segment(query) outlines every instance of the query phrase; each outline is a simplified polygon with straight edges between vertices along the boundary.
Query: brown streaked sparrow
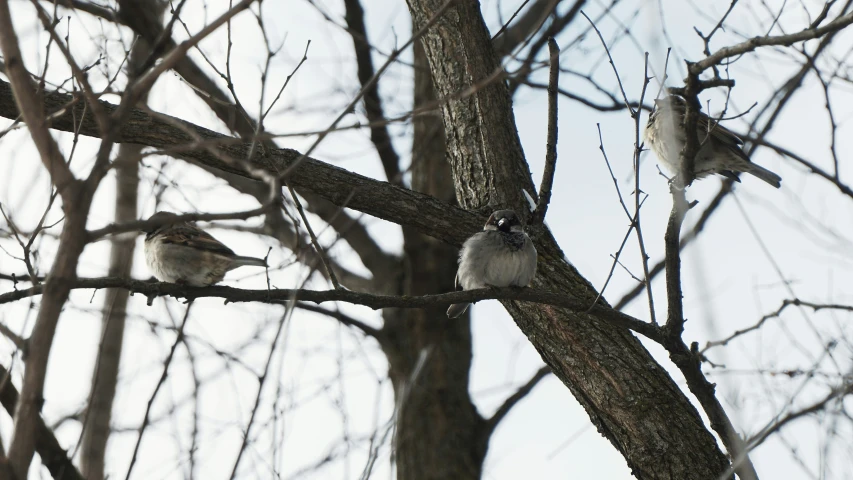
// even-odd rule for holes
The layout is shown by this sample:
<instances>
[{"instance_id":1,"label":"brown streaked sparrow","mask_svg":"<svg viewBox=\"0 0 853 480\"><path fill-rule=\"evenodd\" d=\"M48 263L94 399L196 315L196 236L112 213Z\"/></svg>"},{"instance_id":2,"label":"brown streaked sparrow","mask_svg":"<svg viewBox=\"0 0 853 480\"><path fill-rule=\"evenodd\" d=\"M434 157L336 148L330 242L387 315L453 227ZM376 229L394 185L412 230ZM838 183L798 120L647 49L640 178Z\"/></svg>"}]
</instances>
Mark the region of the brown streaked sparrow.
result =
<instances>
[{"instance_id":1,"label":"brown streaked sparrow","mask_svg":"<svg viewBox=\"0 0 853 480\"><path fill-rule=\"evenodd\" d=\"M161 225L147 232L144 244L146 262L156 278L162 281L199 287L212 285L221 281L224 277L225 273L236 268L249 265L267 267L266 261L258 258L239 256L212 236L188 221ZM148 220L167 220L178 216L172 212L160 211L151 216Z\"/></svg>"},{"instance_id":2,"label":"brown streaked sparrow","mask_svg":"<svg viewBox=\"0 0 853 480\"><path fill-rule=\"evenodd\" d=\"M535 276L537 264L537 252L530 238L525 232L515 212L511 210L499 210L492 213L481 232L476 233L464 242L459 257L459 266L456 278L456 289L469 290L488 287L528 286ZM463 314L471 304L463 303L451 305L447 312L448 317L455 318Z\"/></svg>"},{"instance_id":3,"label":"brown streaked sparrow","mask_svg":"<svg viewBox=\"0 0 853 480\"><path fill-rule=\"evenodd\" d=\"M740 182L738 173L748 173L777 188L781 186L781 176L751 162L740 146L744 143L735 134L701 112L698 112L697 130L700 146L694 161L694 175L697 180L713 174L719 174ZM679 96L671 95L664 98L655 100L656 107L650 116L644 135L646 141L652 148L666 170L675 175L681 174L681 163L680 155L686 141L683 124L686 108L685 100Z\"/></svg>"}]
</instances>

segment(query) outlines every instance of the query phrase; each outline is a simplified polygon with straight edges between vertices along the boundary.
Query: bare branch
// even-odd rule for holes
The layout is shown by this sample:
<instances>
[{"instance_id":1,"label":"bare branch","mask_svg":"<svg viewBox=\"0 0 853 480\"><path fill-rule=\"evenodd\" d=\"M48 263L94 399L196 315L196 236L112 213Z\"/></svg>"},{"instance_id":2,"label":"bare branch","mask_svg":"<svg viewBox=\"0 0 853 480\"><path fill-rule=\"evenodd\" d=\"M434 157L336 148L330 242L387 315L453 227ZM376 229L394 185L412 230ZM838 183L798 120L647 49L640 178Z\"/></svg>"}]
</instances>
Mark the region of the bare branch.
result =
<instances>
[{"instance_id":1,"label":"bare branch","mask_svg":"<svg viewBox=\"0 0 853 480\"><path fill-rule=\"evenodd\" d=\"M334 319L344 325L356 328L366 335L373 337L381 341L384 337L384 332L380 329L375 328L367 324L360 320L356 319L337 310L331 310L304 302L296 302L296 308L324 315Z\"/></svg>"},{"instance_id":2,"label":"bare branch","mask_svg":"<svg viewBox=\"0 0 853 480\"><path fill-rule=\"evenodd\" d=\"M339 206L343 205L398 224L411 226L426 234L455 245L460 245L470 234L481 229L485 219L481 216L447 204L430 196L346 171L305 156L297 168L290 169L303 154L290 149L271 149L262 157L253 158L249 163L253 168L264 168L271 172L282 172L291 169L287 180L291 185L313 192ZM220 170L251 178L243 164L224 162L206 150L184 146L197 144L183 130L137 109L131 109L127 119L121 123L117 134L119 141L161 148L175 148L180 156ZM45 94L45 107L48 112L55 112L50 127L65 131L78 131L85 136L99 137L100 133L93 122L91 115L83 106L74 102L71 96L54 92ZM245 158L252 145L187 122L169 117L216 146L232 158ZM12 99L11 87L7 82L0 81L0 117L17 118L18 110ZM101 102L108 111L115 110L115 106L106 102Z\"/></svg>"},{"instance_id":3,"label":"bare branch","mask_svg":"<svg viewBox=\"0 0 853 480\"><path fill-rule=\"evenodd\" d=\"M732 189L733 180L726 179L720 189L702 213L699 218L689 232L685 233L681 238L679 244L680 251L682 250L695 240L704 229L725 198L731 193ZM617 310L621 310L629 303L638 296L646 289L646 285L641 283L627 293L612 307ZM664 258L654 265L649 271L649 281L651 281L664 271L666 258Z\"/></svg>"},{"instance_id":4,"label":"bare branch","mask_svg":"<svg viewBox=\"0 0 853 480\"><path fill-rule=\"evenodd\" d=\"M853 12L837 18L831 22L821 27L810 27L794 34L774 36L758 36L732 46L722 48L698 62L689 63L689 70L691 75L697 76L706 70L728 58L734 57L754 50L759 47L778 45L789 46L795 43L816 38L843 29L853 23Z\"/></svg>"},{"instance_id":5,"label":"bare branch","mask_svg":"<svg viewBox=\"0 0 853 480\"><path fill-rule=\"evenodd\" d=\"M394 148L387 126L381 123L385 119L377 82L370 83L375 74L371 53L364 21L364 11L359 0L345 0L347 26L353 40L358 71L358 78L363 88L365 88L364 99L365 112L368 120L372 125L370 129L371 138L384 168L387 180L394 184L402 185L402 179L399 156Z\"/></svg>"},{"instance_id":6,"label":"bare branch","mask_svg":"<svg viewBox=\"0 0 853 480\"><path fill-rule=\"evenodd\" d=\"M192 221L231 220L243 220L264 214L268 207L263 207L242 212L226 213L194 213L182 214L172 217L154 220L140 220L120 224L114 223L102 228L88 232L88 241L91 242L105 236L137 231L149 231L160 226Z\"/></svg>"},{"instance_id":7,"label":"bare branch","mask_svg":"<svg viewBox=\"0 0 853 480\"><path fill-rule=\"evenodd\" d=\"M607 307L598 305L590 310L588 302L565 295L531 289L505 288L481 289L420 296L402 296L378 295L349 291L344 289L323 291L296 289L245 290L224 286L198 287L106 277L100 278L77 279L68 283L71 289L123 288L149 297L168 296L190 300L213 297L225 299L226 303L237 302L253 302L279 304L294 298L300 301L318 303L339 301L366 306L374 309L391 308L420 308L449 305L453 303L470 303L487 299L514 300L545 304L564 308L574 312L588 312L613 325L633 330L655 341L663 340L662 333L658 327ZM0 294L0 304L6 303L42 294L44 286L40 285L26 289Z\"/></svg>"},{"instance_id":8,"label":"bare branch","mask_svg":"<svg viewBox=\"0 0 853 480\"><path fill-rule=\"evenodd\" d=\"M55 480L84 480L84 478L72 463L65 450L59 443L54 434L47 426L40 416L36 422L35 449L39 455L43 464L48 470ZM11 374L4 366L0 366L0 402L10 416L14 416L16 407L19 400L19 394L11 380Z\"/></svg>"},{"instance_id":9,"label":"bare branch","mask_svg":"<svg viewBox=\"0 0 853 480\"><path fill-rule=\"evenodd\" d=\"M715 394L715 385L711 384L702 373L698 345L694 343L692 348L688 349L681 337L684 325L681 279L681 266L679 237L684 218L691 205L687 203L684 189L673 183L669 186L673 199L673 205L664 238L665 248L666 284L668 308L667 320L664 328L668 340L664 344L672 360L684 375L690 390L698 399L710 421L711 426L720 436L724 444L732 457L743 456L743 460L737 468L738 476L745 480L757 480L758 476L748 456L742 440Z\"/></svg>"},{"instance_id":10,"label":"bare branch","mask_svg":"<svg viewBox=\"0 0 853 480\"><path fill-rule=\"evenodd\" d=\"M721 340L707 342L705 346L700 353L702 354L711 348L719 346L725 346L734 339L753 331L760 329L768 320L779 317L788 306L803 306L811 308L815 311L824 310L836 310L853 312L853 305L817 303L805 301L796 298L794 299L785 299L782 303L774 312L762 316L755 324L743 329L737 330L727 337Z\"/></svg>"},{"instance_id":11,"label":"bare branch","mask_svg":"<svg viewBox=\"0 0 853 480\"><path fill-rule=\"evenodd\" d=\"M505 400L491 417L486 420L486 426L484 430L484 437L489 438L496 428L499 422L503 420L514 406L520 401L527 396L540 381L551 373L550 367L546 365L542 367L524 384L518 388L516 392Z\"/></svg>"},{"instance_id":12,"label":"bare branch","mask_svg":"<svg viewBox=\"0 0 853 480\"><path fill-rule=\"evenodd\" d=\"M30 73L26 70L12 23L7 1L1 1L0 6L0 45L6 65L6 74L10 81L14 100L21 115L29 130L42 161L49 173L53 184L65 199L67 193L66 189L80 183L72 174L49 131L48 123L42 107L43 102L36 91L36 87L32 80Z\"/></svg>"},{"instance_id":13,"label":"bare branch","mask_svg":"<svg viewBox=\"0 0 853 480\"><path fill-rule=\"evenodd\" d=\"M323 266L332 284L335 289L340 289L341 287L329 260L325 249L320 244L306 216L300 200L293 189L288 184L288 189L291 194L291 198L296 206L305 227L310 237L312 245L320 259Z\"/></svg>"},{"instance_id":14,"label":"bare branch","mask_svg":"<svg viewBox=\"0 0 853 480\"><path fill-rule=\"evenodd\" d=\"M251 428L254 422L261 404L261 398L271 365L273 361L273 357L282 335L285 326L292 315L294 302L290 301L279 322L276 333L270 346L269 351L263 372L258 377L258 387L254 404L246 427L242 434L243 439L232 469L229 480L234 480L242 457L250 442L250 438Z\"/></svg>"},{"instance_id":15,"label":"bare branch","mask_svg":"<svg viewBox=\"0 0 853 480\"><path fill-rule=\"evenodd\" d=\"M144 93L149 91L159 76L166 71L172 68L179 62L181 58L185 57L189 50L224 24L236 15L249 7L249 6L257 0L242 0L227 11L206 25L201 31L179 44L156 65L143 74L132 86L129 93L127 103L133 105L137 103L137 99Z\"/></svg>"},{"instance_id":16,"label":"bare branch","mask_svg":"<svg viewBox=\"0 0 853 480\"><path fill-rule=\"evenodd\" d=\"M153 404L160 390L164 384L168 376L168 372L178 345L182 343L184 328L187 322L192 305L191 300L186 307L184 316L176 334L176 337L164 362L162 373L157 384L148 401L144 416L138 430L138 436L127 471L125 480L129 480L138 456L140 446L146 429L150 421L150 416Z\"/></svg>"},{"instance_id":17,"label":"bare branch","mask_svg":"<svg viewBox=\"0 0 853 480\"><path fill-rule=\"evenodd\" d=\"M853 382L849 381L833 389L823 398L802 409L790 413L766 426L762 431L748 439L746 448L743 453L737 456L732 459L732 465L720 476L730 476L732 471L736 471L743 463L748 461L747 453L761 444L772 434L782 429L785 425L805 416L818 412L824 409L827 404L837 399L841 399L849 395L853 394Z\"/></svg>"},{"instance_id":18,"label":"bare branch","mask_svg":"<svg viewBox=\"0 0 853 480\"><path fill-rule=\"evenodd\" d=\"M558 99L557 92L559 77L559 58L560 50L555 40L551 37L548 42L550 57L550 69L548 91L548 124L545 165L539 193L538 203L532 217L532 223L538 223L544 222L550 200L557 159L558 119Z\"/></svg>"}]
</instances>

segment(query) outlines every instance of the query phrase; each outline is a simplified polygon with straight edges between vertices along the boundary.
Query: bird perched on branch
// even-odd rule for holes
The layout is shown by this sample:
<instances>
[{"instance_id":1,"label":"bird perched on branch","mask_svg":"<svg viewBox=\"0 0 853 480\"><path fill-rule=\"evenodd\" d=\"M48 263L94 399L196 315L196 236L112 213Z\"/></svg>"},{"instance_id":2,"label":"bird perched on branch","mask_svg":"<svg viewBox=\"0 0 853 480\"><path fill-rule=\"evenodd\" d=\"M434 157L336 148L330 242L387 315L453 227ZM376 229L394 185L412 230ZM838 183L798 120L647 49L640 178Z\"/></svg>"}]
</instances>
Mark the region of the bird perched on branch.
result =
<instances>
[{"instance_id":1,"label":"bird perched on branch","mask_svg":"<svg viewBox=\"0 0 853 480\"><path fill-rule=\"evenodd\" d=\"M171 212L163 211L150 216L149 221L160 220L167 222L148 231L144 243L146 262L156 278L162 281L198 287L207 286L217 283L223 279L226 272L242 266L256 266L267 267L265 259L239 256L212 236L189 222L167 223L177 215Z\"/></svg>"},{"instance_id":2,"label":"bird perched on branch","mask_svg":"<svg viewBox=\"0 0 853 480\"><path fill-rule=\"evenodd\" d=\"M751 162L740 146L744 143L735 134L701 112L698 112L697 131L700 146L694 161L694 173L696 180L716 173L740 181L738 173L748 173L777 188L781 186L781 176ZM655 100L656 107L650 116L644 135L646 141L652 148L662 164L670 173L678 175L682 172L680 155L686 141L686 137L683 122L686 111L686 101L679 96L671 95L664 98Z\"/></svg>"},{"instance_id":3,"label":"bird perched on branch","mask_svg":"<svg viewBox=\"0 0 853 480\"><path fill-rule=\"evenodd\" d=\"M459 266L456 278L456 288L466 290L489 287L528 286L535 275L537 264L537 253L529 236L525 233L517 215L511 210L499 210L492 213L481 232L475 234L465 241L459 255ZM463 314L471 303L452 304L447 311L448 317L455 318Z\"/></svg>"}]
</instances>

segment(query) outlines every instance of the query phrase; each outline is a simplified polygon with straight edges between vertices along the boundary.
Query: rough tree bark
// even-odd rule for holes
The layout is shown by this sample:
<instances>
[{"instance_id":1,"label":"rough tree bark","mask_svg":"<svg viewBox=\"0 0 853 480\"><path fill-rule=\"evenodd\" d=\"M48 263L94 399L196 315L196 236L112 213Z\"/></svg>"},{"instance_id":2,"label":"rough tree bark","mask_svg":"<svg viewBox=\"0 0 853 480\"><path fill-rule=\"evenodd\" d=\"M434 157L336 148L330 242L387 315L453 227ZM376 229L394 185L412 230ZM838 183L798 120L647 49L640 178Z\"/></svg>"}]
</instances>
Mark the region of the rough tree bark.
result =
<instances>
[{"instance_id":1,"label":"rough tree bark","mask_svg":"<svg viewBox=\"0 0 853 480\"><path fill-rule=\"evenodd\" d=\"M618 447L640 478L706 478L720 471L727 463L691 405L668 376L628 332L604 325L590 316L566 313L553 307L528 305L523 313L514 302L506 302L507 308L558 376L571 388L601 431ZM451 158L456 174L456 194L467 208L504 205L523 210L521 187L535 194L513 123L511 102L503 84L500 80L480 89L475 95L445 104L442 110L448 134ZM408 237L414 228L455 244L481 226L483 220L431 198L349 173L308 159L290 177L297 184L332 200L402 224ZM455 94L497 72L498 65L476 3L468 1L455 4L425 41L440 95ZM470 342L467 322L458 322L443 331L443 311L427 316L433 323L417 320L396 322L424 332L404 338L399 347L385 347L390 356L395 350L410 357L399 359L400 368L391 370L397 387L410 370L420 346L433 345L430 360L465 361L453 372L422 370L421 374L439 383L429 388L439 396L448 385L467 388ZM548 231L538 227L532 231L540 252L540 278L536 285L593 301L596 292L567 262ZM188 135L136 111L120 129L127 134L133 125L145 125L137 134L140 143L168 148L193 143ZM448 442L457 446L458 465L466 466L447 475L479 475L488 437L460 445L463 426L450 424L458 438ZM297 151L281 150L252 162L282 172L298 155ZM240 174L243 167L211 158L203 149L190 152L178 147L176 152L187 158L196 158L213 167ZM437 397L462 411L476 430L479 416L466 396ZM415 24L422 24L438 6L438 2L412 1ZM411 455L421 470L433 457L444 463L448 458L412 449ZM410 257L411 271L432 272L426 256L419 261ZM83 135L96 135L96 129L75 106L69 109L81 114ZM224 146L234 158L247 158L243 146ZM70 129L70 115L54 119L53 127ZM439 188L413 181L416 188L438 196ZM399 290L423 294L426 285L403 285ZM67 97L48 95L55 103L48 110L67 105ZM457 345L468 345L460 351L444 351L451 335ZM206 138L216 138L214 133L193 127L189 130ZM399 452L401 476L414 469L404 466L404 452ZM438 434L449 425L425 426ZM452 282L453 265L449 275L440 277L439 282ZM441 361L434 366L446 367L451 364ZM407 422L405 408L400 422Z\"/></svg>"},{"instance_id":2,"label":"rough tree bark","mask_svg":"<svg viewBox=\"0 0 853 480\"><path fill-rule=\"evenodd\" d=\"M728 462L693 406L673 381L631 333L604 324L588 315L571 313L548 306L505 301L504 305L556 375L569 387L599 430L623 455L635 476L645 479L713 479L726 469ZM450 98L476 85L474 94L442 103L441 109L448 143L448 156L453 169L457 200L467 209L506 207L528 212L522 189L535 196L535 188L517 135L510 96L503 80L486 82L501 69L476 0L459 0L423 38L438 96ZM537 224L530 231L539 252L539 273L533 286L588 299L591 305L597 295L594 289L568 262L547 228ZM407 0L417 29L425 24L444 3L440 0ZM564 158L562 168L571 168L571 158Z\"/></svg>"}]
</instances>

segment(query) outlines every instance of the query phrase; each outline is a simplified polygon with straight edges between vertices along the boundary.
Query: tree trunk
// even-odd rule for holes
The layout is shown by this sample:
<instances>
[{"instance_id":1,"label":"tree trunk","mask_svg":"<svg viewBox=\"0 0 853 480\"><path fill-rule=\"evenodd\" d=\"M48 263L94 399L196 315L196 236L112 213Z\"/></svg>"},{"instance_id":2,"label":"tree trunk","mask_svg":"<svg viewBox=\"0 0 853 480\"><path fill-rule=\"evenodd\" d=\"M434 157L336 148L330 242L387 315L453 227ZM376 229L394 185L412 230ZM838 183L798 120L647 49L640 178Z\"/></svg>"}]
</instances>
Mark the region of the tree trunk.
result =
<instances>
[{"instance_id":1,"label":"tree trunk","mask_svg":"<svg viewBox=\"0 0 853 480\"><path fill-rule=\"evenodd\" d=\"M105 452L110 433L111 415L118 379L129 291L120 289L109 289L106 294L104 302L101 338L93 374L89 402L84 421L80 458L82 474L89 480L100 480L104 479ZM124 143L120 145L114 165L116 176L115 223L126 223L137 219L138 186L139 164L144 145ZM130 278L137 236L116 236L112 240L108 273L109 277ZM141 67L152 52L146 40L141 39L135 43L128 60L128 79L135 79ZM159 19L165 4L155 1L150 1L151 14ZM145 104L147 93L139 102Z\"/></svg>"},{"instance_id":2,"label":"tree trunk","mask_svg":"<svg viewBox=\"0 0 853 480\"><path fill-rule=\"evenodd\" d=\"M481 435L485 423L472 402L468 391L472 351L469 315L449 321L442 307L427 309L385 310L384 317L388 341L384 348L388 358L398 406L396 448L397 478L402 480L441 479L479 479L489 440ZM454 288L457 250L445 243L404 227L404 261L401 294L420 295L450 291ZM453 204L454 192L450 167L445 158L445 145L442 125L438 117L426 115L415 117L412 159L412 188ZM435 97L423 49L418 42L415 46L415 108L434 101ZM422 367L416 370L421 355L425 355Z\"/></svg>"},{"instance_id":3,"label":"tree trunk","mask_svg":"<svg viewBox=\"0 0 853 480\"><path fill-rule=\"evenodd\" d=\"M90 480L104 479L104 466L106 446L110 432L111 413L118 377L129 292L122 289L111 289L106 292L103 310L103 322L100 346L93 374L89 405L86 412L80 458L83 475ZM117 192L115 218L116 224L137 220L138 163L143 146L132 144L121 144L115 163ZM109 271L109 277L129 278L132 269L136 238L132 236L118 236L112 240Z\"/></svg>"},{"instance_id":4,"label":"tree trunk","mask_svg":"<svg viewBox=\"0 0 853 480\"><path fill-rule=\"evenodd\" d=\"M630 332L607 325L588 315L572 313L545 305L506 301L504 305L545 361L584 407L601 434L608 438L624 457L635 476L644 479L713 479L726 469L728 462L693 406L669 376ZM456 195L460 204L469 209L505 207L527 214L522 188L535 197L535 190L516 130L510 97L503 77L497 77L500 67L476 0L458 0L425 35L423 40L438 96L453 99L441 104L450 161L454 175ZM539 252L539 267L535 287L568 294L593 303L597 294L591 285L568 262L546 226L538 225L529 229ZM444 0L408 0L416 30L426 24L444 4ZM563 158L560 168L572 168L572 158ZM452 97L473 88L474 92L461 98Z\"/></svg>"}]
</instances>

